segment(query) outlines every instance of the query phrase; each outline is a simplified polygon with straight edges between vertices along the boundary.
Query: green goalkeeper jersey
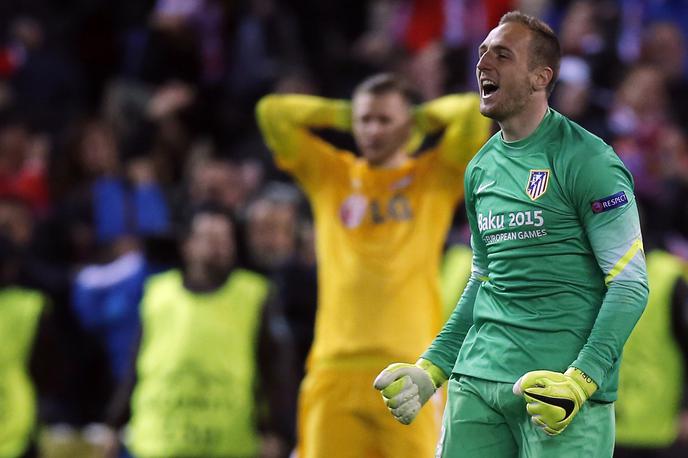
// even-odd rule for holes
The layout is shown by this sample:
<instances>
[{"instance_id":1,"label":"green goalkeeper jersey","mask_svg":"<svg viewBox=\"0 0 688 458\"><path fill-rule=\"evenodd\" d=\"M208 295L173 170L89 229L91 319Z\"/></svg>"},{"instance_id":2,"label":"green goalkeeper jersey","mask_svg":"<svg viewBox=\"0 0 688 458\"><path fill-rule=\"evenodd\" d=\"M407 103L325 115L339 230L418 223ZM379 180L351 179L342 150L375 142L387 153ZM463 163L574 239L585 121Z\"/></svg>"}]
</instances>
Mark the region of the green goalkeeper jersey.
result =
<instances>
[{"instance_id":1,"label":"green goalkeeper jersey","mask_svg":"<svg viewBox=\"0 0 688 458\"><path fill-rule=\"evenodd\" d=\"M615 400L622 348L645 306L648 292L644 255L632 177L609 145L550 108L537 130L526 138L515 142L505 142L498 132L482 148L468 166L465 181L466 210L472 234L473 266L471 278L449 321L423 356L446 371L499 382L514 382L525 372L542 369L562 372L572 365L589 374L599 387L592 399L607 401Z\"/></svg>"}]
</instances>

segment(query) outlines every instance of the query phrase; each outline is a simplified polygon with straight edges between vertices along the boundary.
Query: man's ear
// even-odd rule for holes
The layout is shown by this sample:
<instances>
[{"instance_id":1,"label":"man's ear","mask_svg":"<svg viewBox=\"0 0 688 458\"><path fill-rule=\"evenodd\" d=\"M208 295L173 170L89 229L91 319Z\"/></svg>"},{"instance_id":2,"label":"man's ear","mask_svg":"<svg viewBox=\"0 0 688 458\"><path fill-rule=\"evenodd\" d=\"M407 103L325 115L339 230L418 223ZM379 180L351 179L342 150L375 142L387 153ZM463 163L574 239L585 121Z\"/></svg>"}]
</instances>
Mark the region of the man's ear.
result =
<instances>
[{"instance_id":1,"label":"man's ear","mask_svg":"<svg viewBox=\"0 0 688 458\"><path fill-rule=\"evenodd\" d=\"M545 91L554 76L554 73L551 67L546 66L540 67L533 73L532 84L532 89L535 91Z\"/></svg>"}]
</instances>

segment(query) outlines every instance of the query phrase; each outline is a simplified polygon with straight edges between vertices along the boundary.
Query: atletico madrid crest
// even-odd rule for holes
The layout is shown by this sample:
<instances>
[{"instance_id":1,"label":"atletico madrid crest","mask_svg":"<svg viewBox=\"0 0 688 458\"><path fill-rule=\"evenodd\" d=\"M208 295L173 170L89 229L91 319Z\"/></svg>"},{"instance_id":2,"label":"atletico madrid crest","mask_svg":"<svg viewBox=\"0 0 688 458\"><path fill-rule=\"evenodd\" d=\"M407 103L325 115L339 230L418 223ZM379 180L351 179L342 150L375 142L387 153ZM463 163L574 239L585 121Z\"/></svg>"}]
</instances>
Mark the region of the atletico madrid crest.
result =
<instances>
[{"instance_id":1,"label":"atletico madrid crest","mask_svg":"<svg viewBox=\"0 0 688 458\"><path fill-rule=\"evenodd\" d=\"M544 170L530 170L528 182L526 189L526 193L533 201L538 199L540 197L546 192L548 185L550 173L549 168Z\"/></svg>"}]
</instances>

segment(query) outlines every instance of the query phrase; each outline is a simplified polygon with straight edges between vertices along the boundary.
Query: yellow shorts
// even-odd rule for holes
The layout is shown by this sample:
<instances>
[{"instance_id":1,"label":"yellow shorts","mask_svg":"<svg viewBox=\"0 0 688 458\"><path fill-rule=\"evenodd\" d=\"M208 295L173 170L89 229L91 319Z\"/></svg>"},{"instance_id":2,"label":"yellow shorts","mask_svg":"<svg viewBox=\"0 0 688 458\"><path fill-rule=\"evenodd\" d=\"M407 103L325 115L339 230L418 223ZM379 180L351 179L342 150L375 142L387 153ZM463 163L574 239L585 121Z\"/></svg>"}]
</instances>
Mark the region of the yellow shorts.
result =
<instances>
[{"instance_id":1,"label":"yellow shorts","mask_svg":"<svg viewBox=\"0 0 688 458\"><path fill-rule=\"evenodd\" d=\"M402 425L394 419L383 402L380 393L371 386L380 369L363 369L320 368L309 372L301 386L298 413L298 458L414 458L433 457L439 436L444 398L439 391L423 408L411 425Z\"/></svg>"}]
</instances>

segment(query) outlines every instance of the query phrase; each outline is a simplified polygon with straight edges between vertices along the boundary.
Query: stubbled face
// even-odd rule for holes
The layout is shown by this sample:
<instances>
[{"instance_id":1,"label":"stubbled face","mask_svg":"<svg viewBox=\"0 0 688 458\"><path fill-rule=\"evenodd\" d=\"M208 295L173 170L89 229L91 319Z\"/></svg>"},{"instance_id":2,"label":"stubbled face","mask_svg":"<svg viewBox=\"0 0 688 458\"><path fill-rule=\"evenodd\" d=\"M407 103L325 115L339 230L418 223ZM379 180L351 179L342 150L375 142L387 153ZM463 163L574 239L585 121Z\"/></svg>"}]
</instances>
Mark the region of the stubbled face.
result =
<instances>
[{"instance_id":1,"label":"stubbled face","mask_svg":"<svg viewBox=\"0 0 688 458\"><path fill-rule=\"evenodd\" d=\"M80 146L80 155L79 159L82 167L86 173L94 176L113 172L117 168L118 156L115 140L111 132L103 126L93 121L86 128Z\"/></svg>"},{"instance_id":2,"label":"stubbled face","mask_svg":"<svg viewBox=\"0 0 688 458\"><path fill-rule=\"evenodd\" d=\"M264 201L256 204L249 216L248 225L248 242L252 257L263 267L275 268L285 264L294 254L296 250L297 218L295 207L287 204L281 205Z\"/></svg>"},{"instance_id":3,"label":"stubbled face","mask_svg":"<svg viewBox=\"0 0 688 458\"><path fill-rule=\"evenodd\" d=\"M33 221L28 209L20 205L10 202L0 202L0 236L5 237L15 244L24 247L28 245L31 239L33 228Z\"/></svg>"},{"instance_id":4,"label":"stubbled face","mask_svg":"<svg viewBox=\"0 0 688 458\"><path fill-rule=\"evenodd\" d=\"M191 232L184 245L184 254L187 265L193 266L206 272L211 275L226 273L230 270L234 262L235 250L233 226L229 219L223 215L208 214L197 214L192 223Z\"/></svg>"},{"instance_id":5,"label":"stubbled face","mask_svg":"<svg viewBox=\"0 0 688 458\"><path fill-rule=\"evenodd\" d=\"M529 102L533 91L532 73L529 69L529 46L531 38L530 31L526 26L518 23L507 23L497 27L490 32L479 48L480 57L476 67L476 71L480 92L480 112L484 115L499 122L504 121L520 113Z\"/></svg>"},{"instance_id":6,"label":"stubbled face","mask_svg":"<svg viewBox=\"0 0 688 458\"><path fill-rule=\"evenodd\" d=\"M641 66L631 70L625 78L617 92L616 97L620 105L630 107L640 118L650 118L657 117L665 111L667 98L665 80L663 74L655 67L645 66Z\"/></svg>"},{"instance_id":7,"label":"stubbled face","mask_svg":"<svg viewBox=\"0 0 688 458\"><path fill-rule=\"evenodd\" d=\"M366 160L373 166L383 166L396 159L399 155L404 154L403 148L410 136L412 124L412 118L409 104L399 92L388 92L382 94L360 93L355 96L352 103L352 112L353 134L359 149Z\"/></svg>"}]
</instances>

